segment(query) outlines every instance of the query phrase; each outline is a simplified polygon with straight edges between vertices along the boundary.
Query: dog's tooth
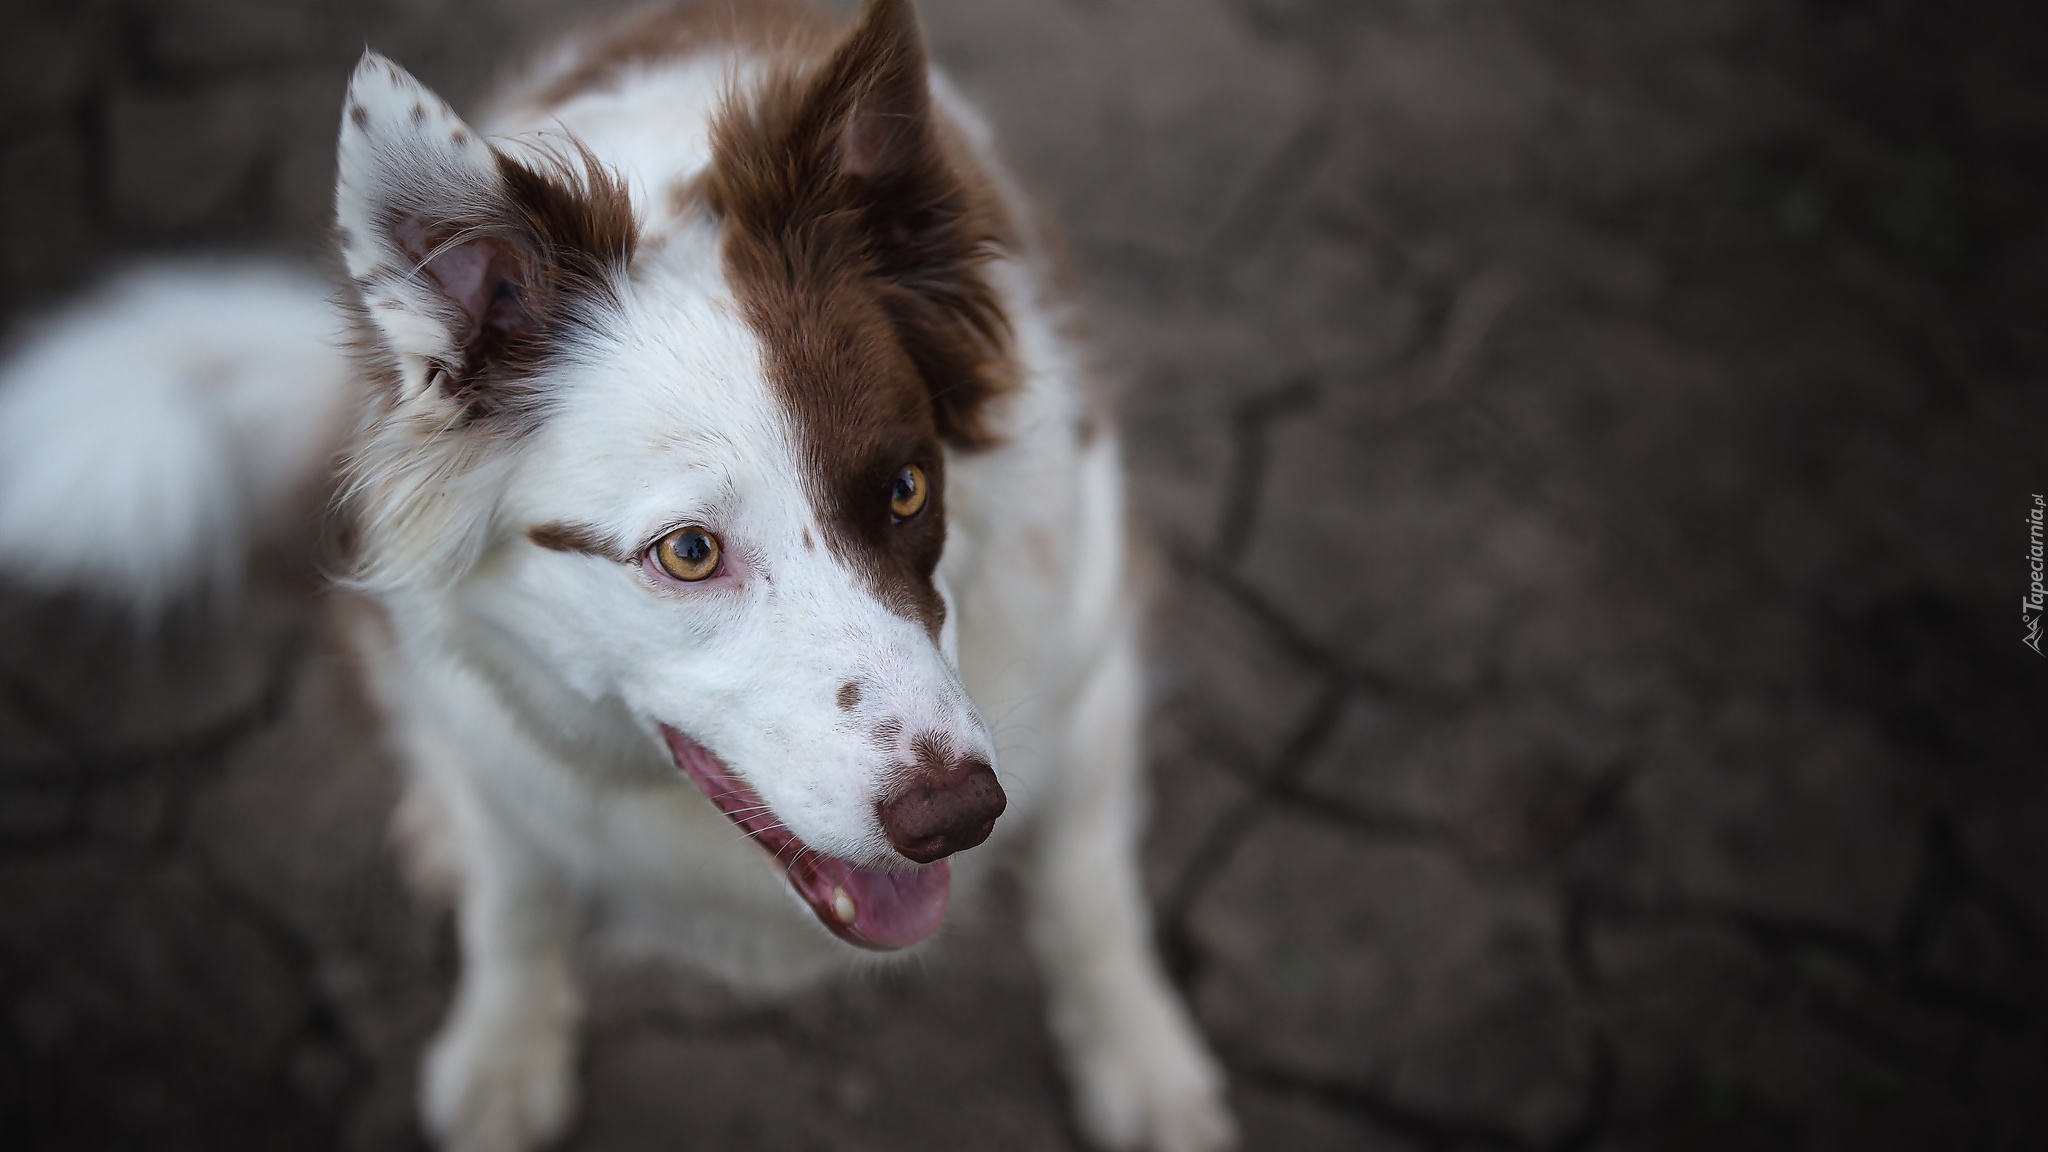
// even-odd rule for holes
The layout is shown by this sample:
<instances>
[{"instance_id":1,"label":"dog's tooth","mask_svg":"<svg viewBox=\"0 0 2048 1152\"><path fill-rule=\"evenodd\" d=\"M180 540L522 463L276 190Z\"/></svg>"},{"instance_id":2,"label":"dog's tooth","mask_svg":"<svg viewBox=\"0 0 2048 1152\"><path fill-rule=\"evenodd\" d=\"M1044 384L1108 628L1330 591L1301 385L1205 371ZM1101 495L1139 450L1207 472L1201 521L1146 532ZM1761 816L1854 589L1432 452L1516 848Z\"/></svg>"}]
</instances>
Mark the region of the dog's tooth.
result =
<instances>
[{"instance_id":1,"label":"dog's tooth","mask_svg":"<svg viewBox=\"0 0 2048 1152\"><path fill-rule=\"evenodd\" d=\"M836 887L833 894L833 910L838 919L844 924L852 924L857 916L857 908L851 897L844 887Z\"/></svg>"}]
</instances>

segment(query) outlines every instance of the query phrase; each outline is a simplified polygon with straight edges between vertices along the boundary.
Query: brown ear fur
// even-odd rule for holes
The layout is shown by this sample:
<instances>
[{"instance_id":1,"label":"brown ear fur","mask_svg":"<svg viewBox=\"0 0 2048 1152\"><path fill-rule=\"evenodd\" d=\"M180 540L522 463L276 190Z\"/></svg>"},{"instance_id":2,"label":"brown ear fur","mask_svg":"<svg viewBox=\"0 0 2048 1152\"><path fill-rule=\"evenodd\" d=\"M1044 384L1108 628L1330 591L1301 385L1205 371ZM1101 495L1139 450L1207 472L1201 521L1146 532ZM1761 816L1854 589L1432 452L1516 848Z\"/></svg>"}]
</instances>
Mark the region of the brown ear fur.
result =
<instances>
[{"instance_id":1,"label":"brown ear fur","mask_svg":"<svg viewBox=\"0 0 2048 1152\"><path fill-rule=\"evenodd\" d=\"M923 385L939 438L958 449L985 447L995 440L986 408L1010 386L1006 322L980 266L1000 247L1007 229L995 196L968 165L957 162L932 109L922 35L908 0L867 0L849 37L822 63L811 69L788 68L756 99L723 115L713 128L714 160L706 201L727 222L728 261L744 279L845 284L849 276L864 283L888 319Z\"/></svg>"},{"instance_id":2,"label":"brown ear fur","mask_svg":"<svg viewBox=\"0 0 2048 1152\"><path fill-rule=\"evenodd\" d=\"M409 219L391 222L392 236L440 287L454 309L461 363L435 365L443 386L472 418L525 408L531 399L522 387L589 301L611 298L616 276L630 261L638 231L627 189L579 142L574 163L561 157L530 164L493 149L502 185L502 200L483 218Z\"/></svg>"}]
</instances>

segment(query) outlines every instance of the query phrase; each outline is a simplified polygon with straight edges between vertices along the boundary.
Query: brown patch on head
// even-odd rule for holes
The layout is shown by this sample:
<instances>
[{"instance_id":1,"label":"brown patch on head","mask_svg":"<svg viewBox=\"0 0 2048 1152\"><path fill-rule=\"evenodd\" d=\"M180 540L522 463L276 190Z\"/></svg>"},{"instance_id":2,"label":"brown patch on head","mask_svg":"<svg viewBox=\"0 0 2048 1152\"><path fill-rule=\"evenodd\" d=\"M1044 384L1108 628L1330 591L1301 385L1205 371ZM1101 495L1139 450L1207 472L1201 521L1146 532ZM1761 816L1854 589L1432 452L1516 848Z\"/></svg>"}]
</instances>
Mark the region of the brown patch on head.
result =
<instances>
[{"instance_id":1,"label":"brown patch on head","mask_svg":"<svg viewBox=\"0 0 2048 1152\"><path fill-rule=\"evenodd\" d=\"M851 34L824 60L783 65L753 97L726 110L713 125L714 162L707 178L706 201L723 222L725 269L768 356L771 376L805 441L809 486L825 517L828 541L893 609L937 633L945 611L931 578L944 543L943 450L984 448L995 441L988 406L1012 384L1007 327L981 267L1004 241L1008 227L992 190L975 173L932 110L921 34L907 0L869 0ZM897 524L890 516L889 495L898 470L909 463L924 469L931 494L924 511Z\"/></svg>"},{"instance_id":2,"label":"brown patch on head","mask_svg":"<svg viewBox=\"0 0 2048 1152\"><path fill-rule=\"evenodd\" d=\"M530 527L526 532L528 539L540 547L554 551L595 556L623 563L631 563L634 557L622 553L600 529L586 524L556 521Z\"/></svg>"},{"instance_id":3,"label":"brown patch on head","mask_svg":"<svg viewBox=\"0 0 2048 1152\"><path fill-rule=\"evenodd\" d=\"M862 690L856 681L848 680L839 687L836 694L836 703L841 711L850 711L857 706L862 697Z\"/></svg>"},{"instance_id":4,"label":"brown patch on head","mask_svg":"<svg viewBox=\"0 0 2048 1152\"><path fill-rule=\"evenodd\" d=\"M366 108L359 104L352 104L348 110L348 115L358 129L367 130L369 126L369 118Z\"/></svg>"},{"instance_id":5,"label":"brown patch on head","mask_svg":"<svg viewBox=\"0 0 2048 1152\"><path fill-rule=\"evenodd\" d=\"M526 385L565 335L587 316L590 303L612 299L617 279L631 259L638 229L625 185L578 142L575 163L563 158L531 164L494 150L493 155L501 181L496 204L465 214L416 214L389 221L390 234L454 306L458 360L433 366L441 385L471 420L527 413L536 399Z\"/></svg>"}]
</instances>

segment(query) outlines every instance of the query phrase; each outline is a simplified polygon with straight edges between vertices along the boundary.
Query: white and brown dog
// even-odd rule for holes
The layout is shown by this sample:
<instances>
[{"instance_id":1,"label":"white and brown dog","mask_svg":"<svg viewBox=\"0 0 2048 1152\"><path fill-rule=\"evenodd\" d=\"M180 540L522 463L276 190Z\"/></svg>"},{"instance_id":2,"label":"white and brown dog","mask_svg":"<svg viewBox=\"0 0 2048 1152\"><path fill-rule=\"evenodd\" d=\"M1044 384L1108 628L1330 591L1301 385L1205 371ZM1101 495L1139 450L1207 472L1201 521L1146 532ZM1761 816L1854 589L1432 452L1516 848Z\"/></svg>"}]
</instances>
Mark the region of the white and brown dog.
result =
<instances>
[{"instance_id":1,"label":"white and brown dog","mask_svg":"<svg viewBox=\"0 0 2048 1152\"><path fill-rule=\"evenodd\" d=\"M411 784L400 814L420 873L457 893L463 966L455 1005L425 1064L423 1115L445 1146L470 1152L528 1149L562 1132L574 1109L575 945L592 916L652 931L692 962L742 986L773 991L927 939L1009 840L1028 880L1029 924L1085 1132L1105 1147L1201 1152L1232 1142L1220 1075L1153 956L1137 866L1141 679L1116 440L1088 386L1046 235L993 156L986 127L927 64L908 0L869 0L850 29L807 7L764 0L648 10L574 36L537 59L473 127L391 61L367 55L352 78L341 123L337 217L353 351L330 339L324 288L274 272L217 268L143 274L47 331L16 358L0 401L0 565L29 584L99 586L151 611L192 583L230 579L248 534L333 448L338 411L358 411L341 476L359 548L349 582L380 609L363 645ZM150 556L148 567L111 568L99 543L113 534Z\"/></svg>"}]
</instances>

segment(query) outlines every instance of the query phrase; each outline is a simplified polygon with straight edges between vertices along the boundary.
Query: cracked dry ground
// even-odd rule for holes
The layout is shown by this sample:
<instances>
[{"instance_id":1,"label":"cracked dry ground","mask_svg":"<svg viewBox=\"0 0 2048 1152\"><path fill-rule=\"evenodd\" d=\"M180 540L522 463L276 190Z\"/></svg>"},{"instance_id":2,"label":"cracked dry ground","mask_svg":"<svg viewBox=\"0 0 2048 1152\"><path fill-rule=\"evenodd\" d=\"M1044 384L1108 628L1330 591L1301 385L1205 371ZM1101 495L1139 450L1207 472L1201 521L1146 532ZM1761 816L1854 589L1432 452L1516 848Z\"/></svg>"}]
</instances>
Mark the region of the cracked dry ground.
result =
<instances>
[{"instance_id":1,"label":"cracked dry ground","mask_svg":"<svg viewBox=\"0 0 2048 1152\"><path fill-rule=\"evenodd\" d=\"M2035 1148L2048 1146L2048 798L2042 791L2044 665L2018 643L2026 499L2044 487L2048 43L2020 3L1930 14L1900 3L1401 3L1390 0L928 0L932 40L1071 232L1107 362L1121 379L1137 505L1159 543L1153 827L1146 860L1173 969L1228 1064L1252 1149ZM81 608L6 599L0 618L0 1142L11 1148L417 1148L409 1110L418 1048L444 1008L454 964L445 921L407 899L384 846L394 773L294 565L279 564L218 637L190 624L142 652ZM10 316L27 316L123 254L213 243L313 246L325 206L330 128L346 67L367 40L455 95L476 91L488 62L563 12L532 0L290 4L259 0L10 4L0 63L0 282ZM600 972L575 1148L1075 1148L1008 896L916 967L763 1007L643 970Z\"/></svg>"}]
</instances>

